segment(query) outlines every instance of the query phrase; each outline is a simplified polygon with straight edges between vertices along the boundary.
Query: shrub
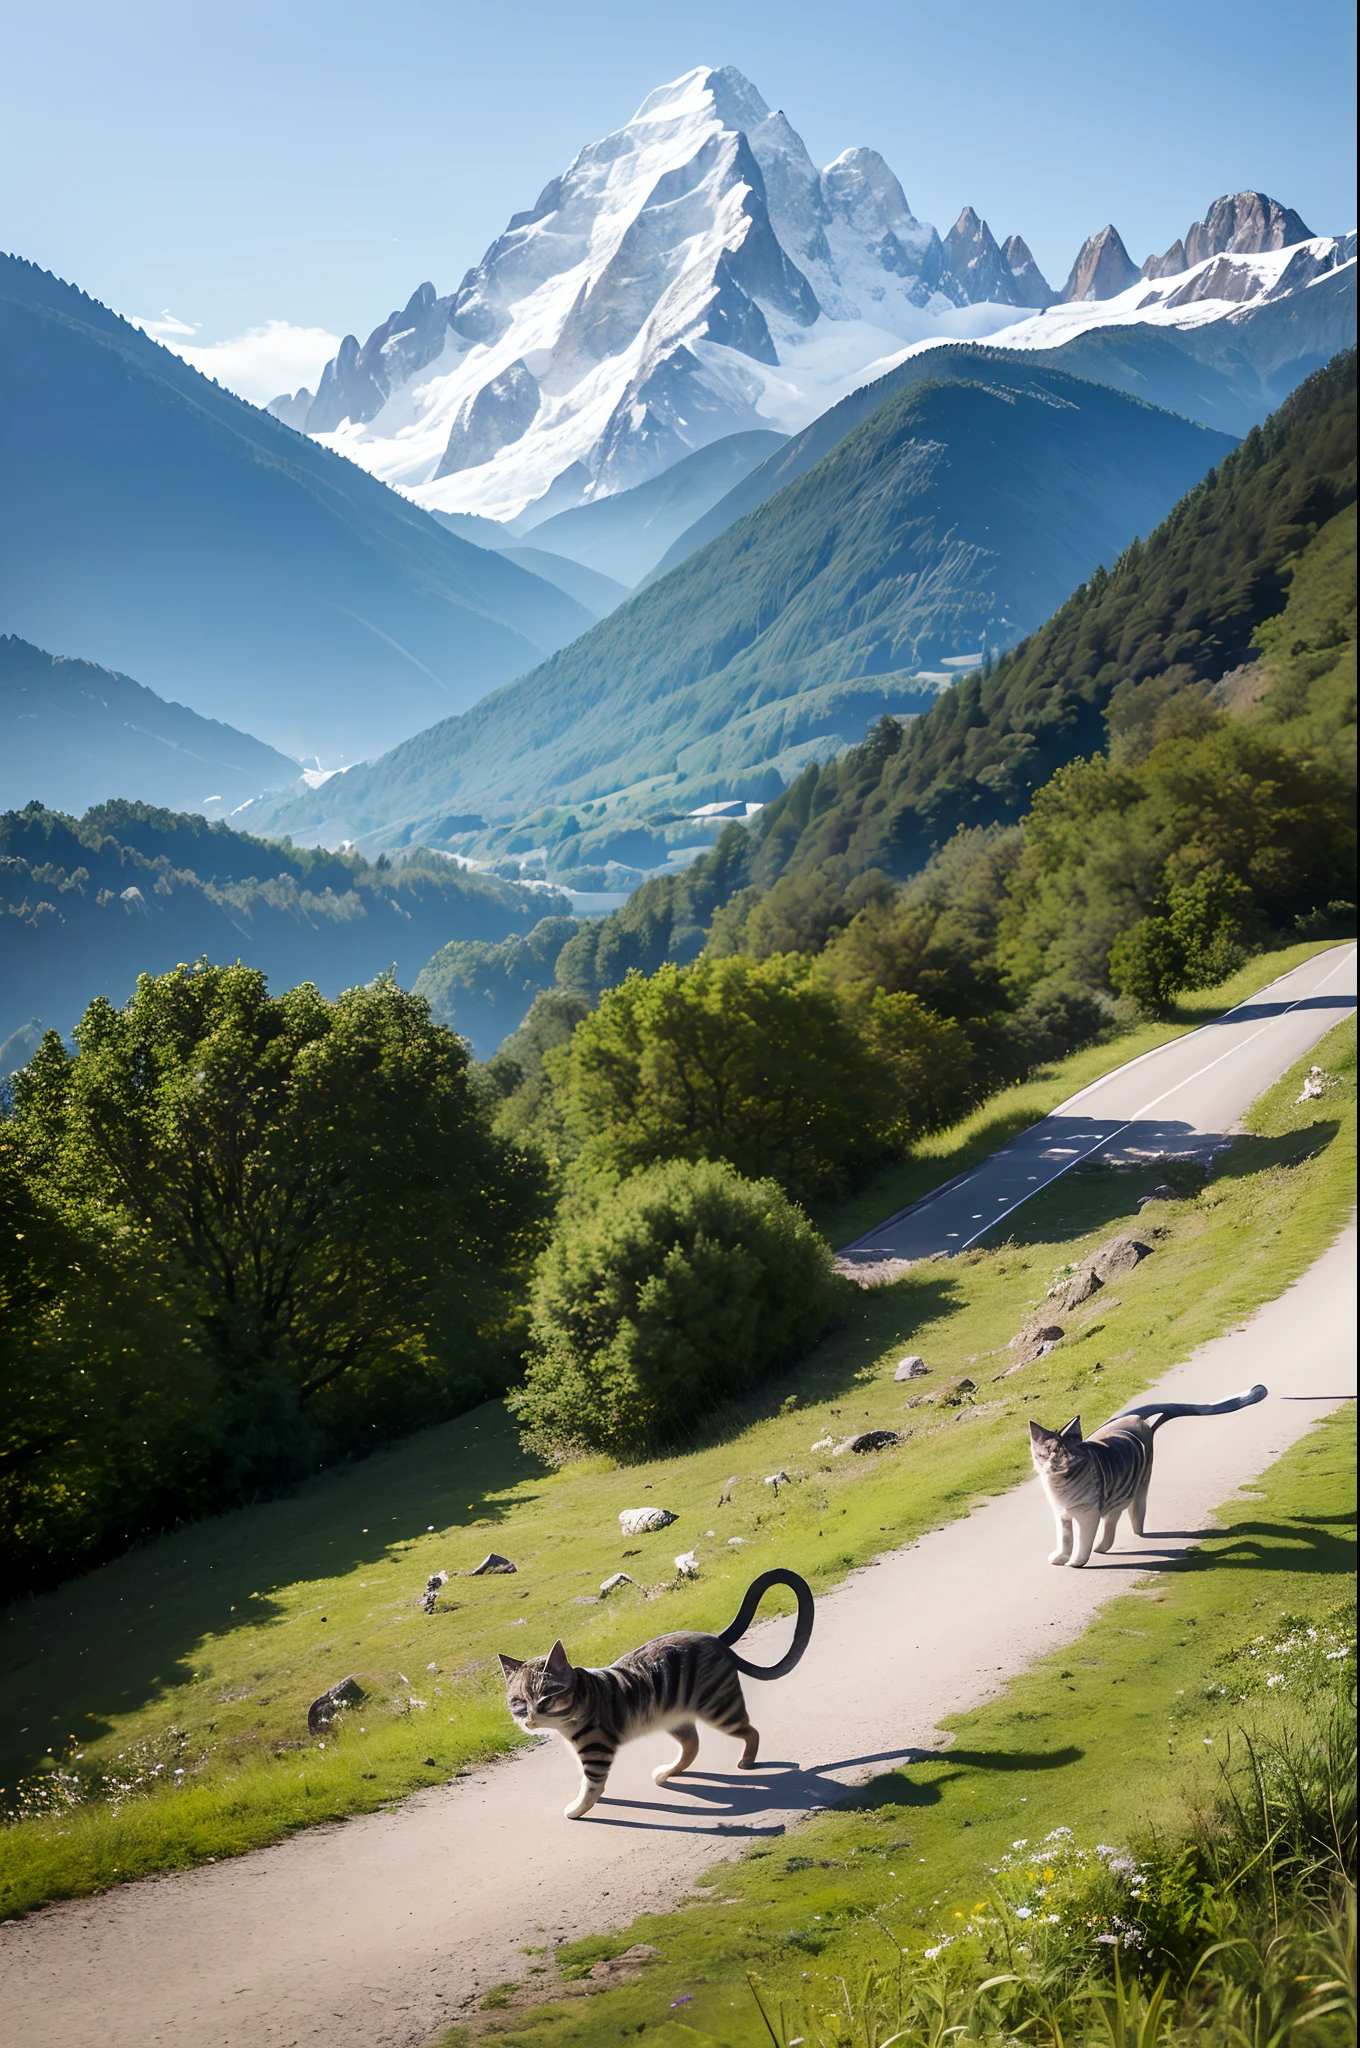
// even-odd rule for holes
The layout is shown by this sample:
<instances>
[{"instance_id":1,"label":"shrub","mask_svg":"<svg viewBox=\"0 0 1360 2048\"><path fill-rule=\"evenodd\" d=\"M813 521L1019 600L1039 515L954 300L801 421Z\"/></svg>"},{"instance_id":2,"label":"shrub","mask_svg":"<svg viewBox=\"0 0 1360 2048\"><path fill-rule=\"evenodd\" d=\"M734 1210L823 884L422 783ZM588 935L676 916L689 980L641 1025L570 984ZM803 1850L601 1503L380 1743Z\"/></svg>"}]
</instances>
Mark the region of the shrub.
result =
<instances>
[{"instance_id":1,"label":"shrub","mask_svg":"<svg viewBox=\"0 0 1360 2048\"><path fill-rule=\"evenodd\" d=\"M796 1356L823 1331L851 1290L834 1273L829 1248L773 1182L745 1180L725 1163L671 1160L620 1180L600 1178L570 1197L536 1277L528 1381L511 1402L534 1448L556 1461L582 1448L635 1455L682 1433L726 1397L743 1394Z\"/></svg>"}]
</instances>

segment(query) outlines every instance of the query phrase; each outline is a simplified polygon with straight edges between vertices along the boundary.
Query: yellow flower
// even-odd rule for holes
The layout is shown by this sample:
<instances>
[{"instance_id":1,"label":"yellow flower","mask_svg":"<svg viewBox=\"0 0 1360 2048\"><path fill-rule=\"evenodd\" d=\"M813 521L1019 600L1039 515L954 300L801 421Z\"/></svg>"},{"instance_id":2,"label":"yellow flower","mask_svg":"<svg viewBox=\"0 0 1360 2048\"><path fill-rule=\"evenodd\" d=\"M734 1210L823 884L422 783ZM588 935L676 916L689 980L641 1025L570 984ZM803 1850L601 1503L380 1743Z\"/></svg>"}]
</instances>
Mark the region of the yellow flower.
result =
<instances>
[{"instance_id":1,"label":"yellow flower","mask_svg":"<svg viewBox=\"0 0 1360 2048\"><path fill-rule=\"evenodd\" d=\"M1045 1882L1049 1882L1053 1881L1055 1873L1052 1869L1046 1868L1043 1872L1043 1877Z\"/></svg>"}]
</instances>

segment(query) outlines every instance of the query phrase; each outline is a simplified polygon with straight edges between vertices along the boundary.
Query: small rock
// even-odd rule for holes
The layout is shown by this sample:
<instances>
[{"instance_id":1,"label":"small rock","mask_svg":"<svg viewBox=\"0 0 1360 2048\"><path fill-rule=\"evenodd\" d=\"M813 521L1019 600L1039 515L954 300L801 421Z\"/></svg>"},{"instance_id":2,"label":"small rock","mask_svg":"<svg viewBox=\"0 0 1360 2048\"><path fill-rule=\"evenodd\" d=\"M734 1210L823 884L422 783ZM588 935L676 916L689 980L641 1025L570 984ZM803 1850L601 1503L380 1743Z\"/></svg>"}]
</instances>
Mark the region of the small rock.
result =
<instances>
[{"instance_id":1,"label":"small rock","mask_svg":"<svg viewBox=\"0 0 1360 2048\"><path fill-rule=\"evenodd\" d=\"M516 1565L507 1558L497 1553L492 1552L476 1567L469 1572L468 1576L477 1576L494 1574L515 1573L517 1569Z\"/></svg>"},{"instance_id":2,"label":"small rock","mask_svg":"<svg viewBox=\"0 0 1360 2048\"><path fill-rule=\"evenodd\" d=\"M1152 1248L1127 1234L1120 1234L1106 1243L1085 1263L1098 1281L1103 1284L1132 1272L1143 1259L1151 1255Z\"/></svg>"},{"instance_id":3,"label":"small rock","mask_svg":"<svg viewBox=\"0 0 1360 2048\"><path fill-rule=\"evenodd\" d=\"M675 1513L660 1507L641 1507L620 1511L618 1518L622 1532L625 1536L633 1536L662 1529L679 1519Z\"/></svg>"},{"instance_id":4,"label":"small rock","mask_svg":"<svg viewBox=\"0 0 1360 2048\"><path fill-rule=\"evenodd\" d=\"M599 1596L592 1596L585 1595L581 1596L574 1596L573 1604L599 1604Z\"/></svg>"},{"instance_id":5,"label":"small rock","mask_svg":"<svg viewBox=\"0 0 1360 2048\"><path fill-rule=\"evenodd\" d=\"M1010 1348L1023 1351L1026 1355L1025 1362L1036 1353L1040 1345L1051 1345L1061 1340L1065 1333L1063 1326L1053 1323L1035 1322L1026 1325L1011 1342Z\"/></svg>"},{"instance_id":6,"label":"small rock","mask_svg":"<svg viewBox=\"0 0 1360 2048\"><path fill-rule=\"evenodd\" d=\"M439 1668L436 1662L431 1662L426 1665L427 1673L437 1673Z\"/></svg>"},{"instance_id":7,"label":"small rock","mask_svg":"<svg viewBox=\"0 0 1360 2048\"><path fill-rule=\"evenodd\" d=\"M1180 1199L1175 1189L1167 1184L1163 1183L1155 1187L1151 1193L1140 1198L1139 1208L1152 1201L1176 1201Z\"/></svg>"},{"instance_id":8,"label":"small rock","mask_svg":"<svg viewBox=\"0 0 1360 2048\"><path fill-rule=\"evenodd\" d=\"M697 1577L699 1573L699 1565L696 1553L692 1550L676 1556L674 1560L677 1574L681 1578L690 1578Z\"/></svg>"},{"instance_id":9,"label":"small rock","mask_svg":"<svg viewBox=\"0 0 1360 2048\"><path fill-rule=\"evenodd\" d=\"M332 1687L311 1703L308 1712L308 1731L314 1735L325 1733L338 1713L347 1707L361 1703L366 1696L356 1677L350 1675Z\"/></svg>"},{"instance_id":10,"label":"small rock","mask_svg":"<svg viewBox=\"0 0 1360 2048\"><path fill-rule=\"evenodd\" d=\"M926 1375L930 1370L922 1357L911 1355L901 1359L894 1372L894 1382L903 1382Z\"/></svg>"},{"instance_id":11,"label":"small rock","mask_svg":"<svg viewBox=\"0 0 1360 2048\"><path fill-rule=\"evenodd\" d=\"M833 1447L834 1440L829 1434L815 1441L810 1447L811 1451L816 1452Z\"/></svg>"},{"instance_id":12,"label":"small rock","mask_svg":"<svg viewBox=\"0 0 1360 2048\"><path fill-rule=\"evenodd\" d=\"M626 1573L621 1571L612 1575L600 1585L600 1596L606 1596L623 1584L636 1585L636 1581Z\"/></svg>"},{"instance_id":13,"label":"small rock","mask_svg":"<svg viewBox=\"0 0 1360 2048\"><path fill-rule=\"evenodd\" d=\"M729 1547L741 1547L745 1544L746 1540L738 1536L734 1536L727 1539Z\"/></svg>"},{"instance_id":14,"label":"small rock","mask_svg":"<svg viewBox=\"0 0 1360 2048\"><path fill-rule=\"evenodd\" d=\"M904 1440L900 1433L889 1429L875 1429L848 1438L834 1448L833 1457L848 1452L862 1454L898 1445Z\"/></svg>"},{"instance_id":15,"label":"small rock","mask_svg":"<svg viewBox=\"0 0 1360 2048\"><path fill-rule=\"evenodd\" d=\"M434 1613L439 1590L449 1581L449 1573L445 1570L441 1570L430 1576L419 1600L420 1607L427 1614Z\"/></svg>"},{"instance_id":16,"label":"small rock","mask_svg":"<svg viewBox=\"0 0 1360 2048\"><path fill-rule=\"evenodd\" d=\"M780 1483L790 1484L788 1473L782 1470L765 1478L764 1483L772 1487L774 1491L774 1496L777 1500Z\"/></svg>"},{"instance_id":17,"label":"small rock","mask_svg":"<svg viewBox=\"0 0 1360 2048\"><path fill-rule=\"evenodd\" d=\"M1101 1279L1089 1264L1083 1264L1075 1269L1072 1274L1049 1290L1047 1299L1053 1300L1060 1310L1070 1310L1089 1299L1101 1285Z\"/></svg>"},{"instance_id":18,"label":"small rock","mask_svg":"<svg viewBox=\"0 0 1360 2048\"><path fill-rule=\"evenodd\" d=\"M971 1379L964 1377L953 1382L940 1391L939 1399L941 1404L955 1407L966 1405L976 1390L976 1385Z\"/></svg>"}]
</instances>

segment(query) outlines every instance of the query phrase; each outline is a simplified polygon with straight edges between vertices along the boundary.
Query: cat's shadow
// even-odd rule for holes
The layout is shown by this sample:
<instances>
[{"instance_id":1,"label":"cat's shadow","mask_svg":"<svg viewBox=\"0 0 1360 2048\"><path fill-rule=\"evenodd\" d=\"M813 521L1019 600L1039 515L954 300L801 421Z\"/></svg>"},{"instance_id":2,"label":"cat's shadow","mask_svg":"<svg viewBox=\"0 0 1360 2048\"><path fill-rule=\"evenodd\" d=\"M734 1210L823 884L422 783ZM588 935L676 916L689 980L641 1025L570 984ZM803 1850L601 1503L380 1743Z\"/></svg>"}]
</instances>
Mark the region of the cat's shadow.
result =
<instances>
[{"instance_id":1,"label":"cat's shadow","mask_svg":"<svg viewBox=\"0 0 1360 2048\"><path fill-rule=\"evenodd\" d=\"M803 1814L852 1800L864 1790L828 1774L873 1764L893 1770L914 1763L940 1763L941 1752L907 1747L805 1768L790 1760L763 1760L752 1772L739 1774L697 1769L675 1778L656 1800L605 1795L586 1820L618 1827L730 1837L779 1836L786 1830L784 1821L761 1825L760 1817L772 1812ZM894 1779L904 1795L897 1803L919 1806L939 1803L941 1780L925 1786ZM681 1794L703 1804L700 1812L678 1806L674 1803Z\"/></svg>"}]
</instances>

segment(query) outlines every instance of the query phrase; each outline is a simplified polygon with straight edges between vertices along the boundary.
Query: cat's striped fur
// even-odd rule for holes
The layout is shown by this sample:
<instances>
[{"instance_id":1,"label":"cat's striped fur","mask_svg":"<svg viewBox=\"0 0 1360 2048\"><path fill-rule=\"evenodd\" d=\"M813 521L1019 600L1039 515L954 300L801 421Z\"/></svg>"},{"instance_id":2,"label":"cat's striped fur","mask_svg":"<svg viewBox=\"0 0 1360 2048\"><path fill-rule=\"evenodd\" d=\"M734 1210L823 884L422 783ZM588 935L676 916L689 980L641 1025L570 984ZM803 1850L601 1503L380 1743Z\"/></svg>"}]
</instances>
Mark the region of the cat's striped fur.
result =
<instances>
[{"instance_id":1,"label":"cat's striped fur","mask_svg":"<svg viewBox=\"0 0 1360 2048\"><path fill-rule=\"evenodd\" d=\"M1142 1537L1153 1462L1153 1436L1162 1423L1184 1416L1215 1416L1237 1411L1265 1399L1268 1390L1259 1383L1242 1394L1211 1404L1162 1403L1126 1408L1083 1441L1079 1416L1059 1432L1030 1421L1031 1455L1056 1518L1057 1546L1048 1559L1053 1565L1085 1566L1093 1550L1109 1551L1120 1515L1127 1511L1134 1535Z\"/></svg>"},{"instance_id":2,"label":"cat's striped fur","mask_svg":"<svg viewBox=\"0 0 1360 2048\"><path fill-rule=\"evenodd\" d=\"M560 1639L546 1656L524 1661L500 1655L510 1712L522 1728L557 1732L577 1756L582 1773L578 1796L564 1809L567 1819L582 1818L601 1797L615 1754L623 1743L657 1729L668 1729L680 1744L674 1761L652 1772L660 1785L692 1765L699 1748L698 1721L744 1742L739 1768L754 1768L760 1736L749 1720L739 1675L771 1680L783 1676L799 1662L812 1632L815 1605L808 1583L792 1571L773 1569L760 1575L748 1589L737 1616L721 1634L677 1633L659 1637L602 1669L573 1667ZM741 1659L730 1647L750 1626L764 1593L775 1584L791 1587L798 1599L793 1645L772 1667L757 1667Z\"/></svg>"}]
</instances>

